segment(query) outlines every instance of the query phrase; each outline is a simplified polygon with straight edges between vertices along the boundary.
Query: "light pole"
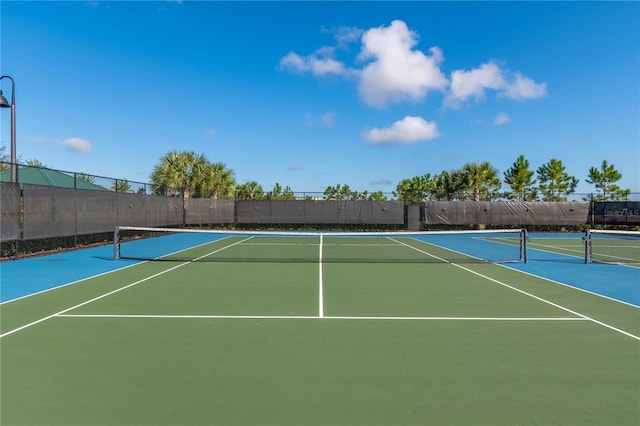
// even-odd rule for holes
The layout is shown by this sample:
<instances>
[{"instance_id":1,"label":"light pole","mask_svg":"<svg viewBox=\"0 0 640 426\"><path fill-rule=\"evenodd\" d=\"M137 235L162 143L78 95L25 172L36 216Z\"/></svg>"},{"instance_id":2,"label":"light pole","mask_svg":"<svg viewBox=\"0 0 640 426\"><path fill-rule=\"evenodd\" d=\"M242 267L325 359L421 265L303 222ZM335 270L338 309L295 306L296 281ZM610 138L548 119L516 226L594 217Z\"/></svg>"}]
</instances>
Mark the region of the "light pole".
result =
<instances>
[{"instance_id":1,"label":"light pole","mask_svg":"<svg viewBox=\"0 0 640 426\"><path fill-rule=\"evenodd\" d=\"M16 148L16 136L15 113L15 82L11 76L6 75L0 77L0 80L7 78L11 80L12 90L11 103L9 103L2 93L2 91L0 88L0 108L11 108L11 148L10 146L11 163L10 167L11 171L11 182L17 182L17 171Z\"/></svg>"}]
</instances>

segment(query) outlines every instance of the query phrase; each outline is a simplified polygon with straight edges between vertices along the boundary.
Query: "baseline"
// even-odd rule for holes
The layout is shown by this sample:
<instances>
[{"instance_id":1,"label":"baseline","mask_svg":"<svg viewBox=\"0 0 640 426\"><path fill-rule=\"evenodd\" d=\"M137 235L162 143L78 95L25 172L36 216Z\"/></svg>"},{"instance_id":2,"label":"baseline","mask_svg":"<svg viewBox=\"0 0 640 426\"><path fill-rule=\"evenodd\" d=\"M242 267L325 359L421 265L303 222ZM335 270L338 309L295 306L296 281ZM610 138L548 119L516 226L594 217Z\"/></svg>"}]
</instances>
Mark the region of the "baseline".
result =
<instances>
[{"instance_id":1,"label":"baseline","mask_svg":"<svg viewBox=\"0 0 640 426\"><path fill-rule=\"evenodd\" d=\"M270 315L171 315L149 314L69 314L63 313L52 316L63 318L115 318L134 319L138 318L161 319L289 319L296 320L305 319L328 320L375 320L398 321L493 321L588 321L588 319L583 317L431 317L401 316L302 316Z\"/></svg>"}]
</instances>

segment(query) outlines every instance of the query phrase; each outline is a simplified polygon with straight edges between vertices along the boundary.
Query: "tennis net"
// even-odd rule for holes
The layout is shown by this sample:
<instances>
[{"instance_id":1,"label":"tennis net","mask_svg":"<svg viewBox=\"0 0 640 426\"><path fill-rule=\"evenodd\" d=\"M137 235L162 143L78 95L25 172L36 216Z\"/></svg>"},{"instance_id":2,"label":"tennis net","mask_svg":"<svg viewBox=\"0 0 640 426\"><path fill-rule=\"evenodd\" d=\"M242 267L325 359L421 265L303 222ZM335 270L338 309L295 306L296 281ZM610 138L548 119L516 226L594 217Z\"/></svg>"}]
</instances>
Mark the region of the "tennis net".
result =
<instances>
[{"instance_id":1,"label":"tennis net","mask_svg":"<svg viewBox=\"0 0 640 426\"><path fill-rule=\"evenodd\" d=\"M410 232L316 232L238 231L117 226L114 232L113 259L128 259L158 261L229 262L329 263L423 263L526 262L527 251L526 247L527 235L526 230L508 229L480 231Z\"/></svg>"},{"instance_id":2,"label":"tennis net","mask_svg":"<svg viewBox=\"0 0 640 426\"><path fill-rule=\"evenodd\" d=\"M591 263L595 262L634 265L640 264L640 231L595 230L587 230L584 237L585 245L585 263Z\"/></svg>"}]
</instances>

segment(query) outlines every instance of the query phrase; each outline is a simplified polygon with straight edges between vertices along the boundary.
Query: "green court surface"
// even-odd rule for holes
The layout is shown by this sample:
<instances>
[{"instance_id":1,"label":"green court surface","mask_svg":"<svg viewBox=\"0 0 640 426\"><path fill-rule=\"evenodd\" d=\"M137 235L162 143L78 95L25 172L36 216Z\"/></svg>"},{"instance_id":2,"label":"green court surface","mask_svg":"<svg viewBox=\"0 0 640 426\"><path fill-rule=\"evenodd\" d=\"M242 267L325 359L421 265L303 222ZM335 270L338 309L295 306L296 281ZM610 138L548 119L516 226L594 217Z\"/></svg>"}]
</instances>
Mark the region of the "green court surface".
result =
<instances>
[{"instance_id":1,"label":"green court surface","mask_svg":"<svg viewBox=\"0 0 640 426\"><path fill-rule=\"evenodd\" d=\"M0 425L620 425L640 425L640 308L584 292L497 264L482 262L412 238L281 238L233 236L158 260L145 262L70 285L3 304L0 342L2 368Z\"/></svg>"}]
</instances>

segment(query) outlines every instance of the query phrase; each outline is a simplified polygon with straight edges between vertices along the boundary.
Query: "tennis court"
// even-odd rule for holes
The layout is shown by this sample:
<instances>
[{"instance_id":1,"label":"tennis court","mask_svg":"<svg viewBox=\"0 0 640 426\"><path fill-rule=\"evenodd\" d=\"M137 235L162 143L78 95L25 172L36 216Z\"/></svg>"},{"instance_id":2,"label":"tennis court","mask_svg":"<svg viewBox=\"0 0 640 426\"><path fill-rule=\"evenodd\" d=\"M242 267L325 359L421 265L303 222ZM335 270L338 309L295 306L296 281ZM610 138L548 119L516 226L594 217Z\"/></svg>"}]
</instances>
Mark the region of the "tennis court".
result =
<instances>
[{"instance_id":1,"label":"tennis court","mask_svg":"<svg viewBox=\"0 0 640 426\"><path fill-rule=\"evenodd\" d=\"M63 283L32 289L1 304L1 424L6 425L382 425L636 425L640 423L640 269L633 265L585 264L583 253L558 249L567 241L531 236L523 259L521 236L517 230L510 233L407 233L359 235L325 234L176 233L99 248L2 264L3 291L22 282ZM579 249L584 246L579 237L566 240Z\"/></svg>"}]
</instances>

